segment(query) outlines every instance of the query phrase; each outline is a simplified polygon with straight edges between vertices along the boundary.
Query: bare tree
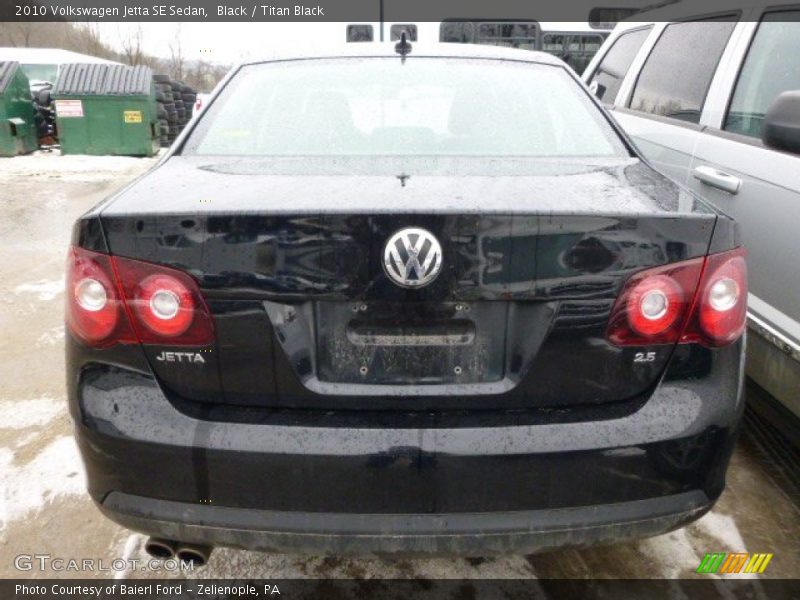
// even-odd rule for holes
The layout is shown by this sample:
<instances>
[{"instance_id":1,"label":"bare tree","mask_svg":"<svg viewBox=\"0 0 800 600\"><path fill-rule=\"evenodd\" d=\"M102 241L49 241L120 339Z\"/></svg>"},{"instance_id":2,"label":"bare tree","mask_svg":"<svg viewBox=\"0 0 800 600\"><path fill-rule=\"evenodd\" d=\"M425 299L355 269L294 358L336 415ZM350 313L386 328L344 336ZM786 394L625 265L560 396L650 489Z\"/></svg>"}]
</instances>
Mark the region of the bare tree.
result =
<instances>
[{"instance_id":1,"label":"bare tree","mask_svg":"<svg viewBox=\"0 0 800 600\"><path fill-rule=\"evenodd\" d=\"M120 43L123 50L123 54L125 61L128 65L134 66L139 65L144 63L144 53L143 49L144 33L142 26L138 25L135 29L129 30L126 35L118 28L120 39Z\"/></svg>"},{"instance_id":2,"label":"bare tree","mask_svg":"<svg viewBox=\"0 0 800 600\"><path fill-rule=\"evenodd\" d=\"M66 29L64 32L64 48L70 50L108 59L110 53L109 49L102 42L97 22L86 22L84 23L64 23Z\"/></svg>"},{"instance_id":3,"label":"bare tree","mask_svg":"<svg viewBox=\"0 0 800 600\"><path fill-rule=\"evenodd\" d=\"M12 39L12 46L31 47L31 41L33 37L35 28L35 22L19 22L15 24L16 34Z\"/></svg>"},{"instance_id":4,"label":"bare tree","mask_svg":"<svg viewBox=\"0 0 800 600\"><path fill-rule=\"evenodd\" d=\"M83 35L83 43L84 51L89 54L95 56L101 56L105 54L107 50L101 39L99 26L99 22L86 22L81 28Z\"/></svg>"},{"instance_id":5,"label":"bare tree","mask_svg":"<svg viewBox=\"0 0 800 600\"><path fill-rule=\"evenodd\" d=\"M173 79L184 80L185 60L182 49L181 24L176 24L172 40L169 44L170 56L169 67L170 75Z\"/></svg>"}]
</instances>

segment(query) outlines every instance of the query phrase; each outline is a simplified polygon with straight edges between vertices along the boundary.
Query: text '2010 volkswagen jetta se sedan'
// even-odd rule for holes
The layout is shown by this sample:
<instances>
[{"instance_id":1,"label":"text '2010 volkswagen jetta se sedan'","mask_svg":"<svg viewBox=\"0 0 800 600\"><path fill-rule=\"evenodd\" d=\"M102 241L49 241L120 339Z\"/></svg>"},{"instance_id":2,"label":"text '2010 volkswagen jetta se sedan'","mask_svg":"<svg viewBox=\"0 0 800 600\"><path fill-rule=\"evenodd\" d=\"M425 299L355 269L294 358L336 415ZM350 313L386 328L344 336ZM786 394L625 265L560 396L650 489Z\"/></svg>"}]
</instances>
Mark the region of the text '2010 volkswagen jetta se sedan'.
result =
<instances>
[{"instance_id":1,"label":"text '2010 volkswagen jetta se sedan'","mask_svg":"<svg viewBox=\"0 0 800 600\"><path fill-rule=\"evenodd\" d=\"M111 520L166 541L165 555L176 542L278 551L497 554L652 535L681 526L705 513L720 495L742 408L741 391L747 272L736 223L651 168L562 61L541 53L476 47L395 48L367 44L333 55L245 64L225 80L201 116L154 169L77 220L68 262L67 365L70 406L93 500Z\"/></svg>"}]
</instances>

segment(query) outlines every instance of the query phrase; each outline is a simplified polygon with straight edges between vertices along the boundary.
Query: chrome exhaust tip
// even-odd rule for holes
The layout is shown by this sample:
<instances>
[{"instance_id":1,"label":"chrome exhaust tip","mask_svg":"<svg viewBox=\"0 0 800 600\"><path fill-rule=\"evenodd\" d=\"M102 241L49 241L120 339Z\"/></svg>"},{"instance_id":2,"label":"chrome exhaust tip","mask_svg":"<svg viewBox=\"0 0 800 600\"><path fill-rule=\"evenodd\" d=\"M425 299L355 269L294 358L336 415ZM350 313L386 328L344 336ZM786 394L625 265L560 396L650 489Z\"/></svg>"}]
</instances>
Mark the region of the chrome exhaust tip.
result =
<instances>
[{"instance_id":1,"label":"chrome exhaust tip","mask_svg":"<svg viewBox=\"0 0 800 600\"><path fill-rule=\"evenodd\" d=\"M154 558L163 560L172 558L175 556L176 552L177 543L171 540L149 537L144 546L147 553Z\"/></svg>"},{"instance_id":2,"label":"chrome exhaust tip","mask_svg":"<svg viewBox=\"0 0 800 600\"><path fill-rule=\"evenodd\" d=\"M181 544L175 552L175 555L178 560L191 564L194 566L199 567L203 566L207 564L213 549L213 548L209 546L190 544Z\"/></svg>"}]
</instances>

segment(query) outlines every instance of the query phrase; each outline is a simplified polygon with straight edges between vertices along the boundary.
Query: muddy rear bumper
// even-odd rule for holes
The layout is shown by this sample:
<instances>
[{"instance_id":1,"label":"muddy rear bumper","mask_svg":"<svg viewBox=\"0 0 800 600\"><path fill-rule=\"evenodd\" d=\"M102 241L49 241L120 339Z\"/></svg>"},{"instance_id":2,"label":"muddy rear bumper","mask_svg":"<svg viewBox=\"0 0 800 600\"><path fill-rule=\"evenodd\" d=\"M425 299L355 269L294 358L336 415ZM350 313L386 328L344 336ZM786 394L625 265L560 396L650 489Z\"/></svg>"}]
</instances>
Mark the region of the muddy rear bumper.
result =
<instances>
[{"instance_id":1,"label":"muddy rear bumper","mask_svg":"<svg viewBox=\"0 0 800 600\"><path fill-rule=\"evenodd\" d=\"M151 535L184 541L268 551L325 554L385 554L485 556L510 553L525 554L557 547L616 542L623 539L646 537L670 531L698 518L711 508L712 503L702 491L697 490L670 496L598 506L542 510L487 513L425 514L404 515L289 512L200 505L147 498L116 492L111 493L99 507L106 516L122 525Z\"/></svg>"}]
</instances>

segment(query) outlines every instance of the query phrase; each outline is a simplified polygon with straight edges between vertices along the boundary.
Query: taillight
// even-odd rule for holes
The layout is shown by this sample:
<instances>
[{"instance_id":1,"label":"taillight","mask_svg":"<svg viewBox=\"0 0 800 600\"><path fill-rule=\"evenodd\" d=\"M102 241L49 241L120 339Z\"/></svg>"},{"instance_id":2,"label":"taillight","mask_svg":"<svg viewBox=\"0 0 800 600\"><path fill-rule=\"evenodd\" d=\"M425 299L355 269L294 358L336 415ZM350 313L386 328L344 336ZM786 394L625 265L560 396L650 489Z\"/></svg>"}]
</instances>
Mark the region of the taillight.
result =
<instances>
[{"instance_id":1,"label":"taillight","mask_svg":"<svg viewBox=\"0 0 800 600\"><path fill-rule=\"evenodd\" d=\"M70 249L67 279L67 324L77 337L90 345L103 347L118 343L140 343L175 345L207 345L214 340L213 320L194 280L184 272L137 260L114 257L74 247Z\"/></svg>"},{"instance_id":2,"label":"taillight","mask_svg":"<svg viewBox=\"0 0 800 600\"><path fill-rule=\"evenodd\" d=\"M612 343L620 346L633 345L669 344L679 342L698 342L708 346L721 346L735 341L744 332L746 316L747 278L744 248L667 265L635 274L626 283L612 310L606 335Z\"/></svg>"},{"instance_id":3,"label":"taillight","mask_svg":"<svg viewBox=\"0 0 800 600\"><path fill-rule=\"evenodd\" d=\"M68 257L66 289L66 322L71 331L78 337L89 344L97 346L106 346L119 342L136 342L127 319L114 279L113 270L108 256L74 247L70 249Z\"/></svg>"},{"instance_id":4,"label":"taillight","mask_svg":"<svg viewBox=\"0 0 800 600\"><path fill-rule=\"evenodd\" d=\"M743 334L746 324L747 295L748 291L747 280L746 252L742 247L733 251L712 255L707 258L705 270L698 292L695 310L681 341L686 342L699 342L709 346L723 346L736 340Z\"/></svg>"},{"instance_id":5,"label":"taillight","mask_svg":"<svg viewBox=\"0 0 800 600\"><path fill-rule=\"evenodd\" d=\"M184 272L154 264L126 258L112 257L126 304L130 312L136 333L142 343L174 345L206 345L214 340L213 320L194 280Z\"/></svg>"},{"instance_id":6,"label":"taillight","mask_svg":"<svg viewBox=\"0 0 800 600\"><path fill-rule=\"evenodd\" d=\"M626 305L626 312L629 324L634 331L641 335L650 336L660 334L674 327L687 301L685 293L674 279L666 275L655 275L642 280L634 287L630 291Z\"/></svg>"},{"instance_id":7,"label":"taillight","mask_svg":"<svg viewBox=\"0 0 800 600\"><path fill-rule=\"evenodd\" d=\"M683 329L690 306L702 272L704 259L700 258L674 263L634 274L626 283L612 310L607 335L610 341L617 345L671 344L677 342Z\"/></svg>"}]
</instances>

